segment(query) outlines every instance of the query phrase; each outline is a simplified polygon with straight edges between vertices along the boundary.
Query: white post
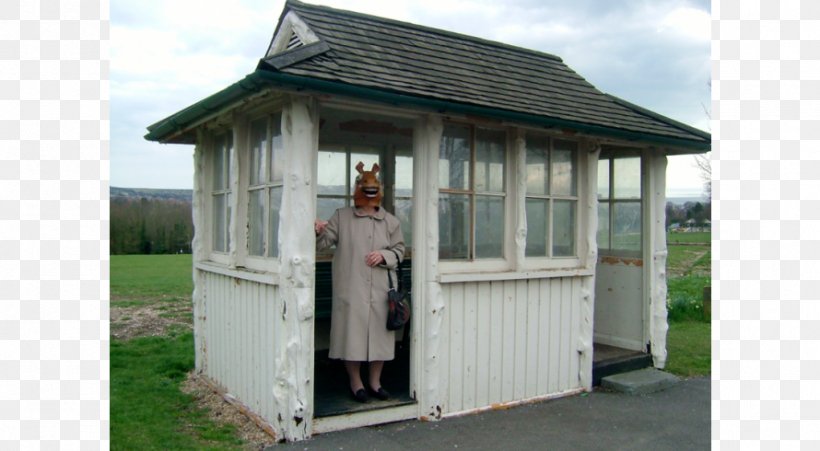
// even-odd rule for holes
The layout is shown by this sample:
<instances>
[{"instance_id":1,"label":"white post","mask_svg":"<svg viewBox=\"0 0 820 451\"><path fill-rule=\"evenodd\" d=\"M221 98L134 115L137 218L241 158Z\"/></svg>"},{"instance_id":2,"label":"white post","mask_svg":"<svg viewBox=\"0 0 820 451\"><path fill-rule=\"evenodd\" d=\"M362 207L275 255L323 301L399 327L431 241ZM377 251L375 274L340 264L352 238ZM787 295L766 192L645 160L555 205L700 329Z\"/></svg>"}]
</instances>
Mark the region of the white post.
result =
<instances>
[{"instance_id":1,"label":"white post","mask_svg":"<svg viewBox=\"0 0 820 451\"><path fill-rule=\"evenodd\" d=\"M516 212L514 241L515 243L515 257L514 262L516 270L524 269L527 232L526 211L526 192L527 184L526 149L526 134L524 130L519 128L515 130L515 137L513 142L514 170L515 181L512 196L513 201L511 203Z\"/></svg>"},{"instance_id":2,"label":"white post","mask_svg":"<svg viewBox=\"0 0 820 451\"><path fill-rule=\"evenodd\" d=\"M437 281L438 273L439 228L438 215L438 170L439 148L443 127L441 119L438 115L428 115L417 120L414 129L414 196L416 200L414 207L414 256L413 260L414 274L420 276L413 278L413 292L420 294L414 299L413 340L411 361L415 363L415 374L420 374L417 395L420 407L420 416L429 419L440 419L442 414L441 401L443 397L440 373L440 336L444 305L441 293L441 287Z\"/></svg>"},{"instance_id":3,"label":"white post","mask_svg":"<svg viewBox=\"0 0 820 451\"><path fill-rule=\"evenodd\" d=\"M207 372L207 345L204 330L206 326L205 304L206 300L202 289L203 279L195 264L205 258L205 245L203 240L208 240L208 235L205 229L204 189L205 185L205 134L200 128L197 132L197 139L193 157L194 173L192 200L192 218L194 233L192 244L192 274L194 287L192 295L194 326L195 358L195 368L197 372L203 373Z\"/></svg>"},{"instance_id":4,"label":"white post","mask_svg":"<svg viewBox=\"0 0 820 451\"><path fill-rule=\"evenodd\" d=\"M275 334L275 378L273 390L276 417L272 419L278 436L290 441L307 439L312 435L314 346L313 338L315 238L314 229L316 186L314 178L317 163L319 108L314 98L293 95L283 109L282 122L285 168L279 231L280 265L281 269L278 305L280 313L276 315Z\"/></svg>"},{"instance_id":5,"label":"white post","mask_svg":"<svg viewBox=\"0 0 820 451\"><path fill-rule=\"evenodd\" d=\"M668 328L666 300L667 294L667 283L666 266L668 253L667 249L665 223L665 198L667 157L658 149L651 149L646 154L648 161L648 190L649 198L647 203L648 229L648 249L651 259L648 275L649 297L649 327L651 350L654 366L660 369L664 368L667 356L666 345L666 336Z\"/></svg>"},{"instance_id":6,"label":"white post","mask_svg":"<svg viewBox=\"0 0 820 451\"><path fill-rule=\"evenodd\" d=\"M580 335L578 339L577 348L579 355L579 379L582 387L588 391L592 391L592 368L593 362L595 279L594 273L597 265L597 239L598 217L597 184L598 161L601 149L600 144L596 141L588 141L582 149L581 166L587 168L584 179L584 190L581 194L584 204L585 241L586 254L584 258L586 267L592 270L593 275L582 278L581 301ZM583 153L584 148L587 152Z\"/></svg>"}]
</instances>

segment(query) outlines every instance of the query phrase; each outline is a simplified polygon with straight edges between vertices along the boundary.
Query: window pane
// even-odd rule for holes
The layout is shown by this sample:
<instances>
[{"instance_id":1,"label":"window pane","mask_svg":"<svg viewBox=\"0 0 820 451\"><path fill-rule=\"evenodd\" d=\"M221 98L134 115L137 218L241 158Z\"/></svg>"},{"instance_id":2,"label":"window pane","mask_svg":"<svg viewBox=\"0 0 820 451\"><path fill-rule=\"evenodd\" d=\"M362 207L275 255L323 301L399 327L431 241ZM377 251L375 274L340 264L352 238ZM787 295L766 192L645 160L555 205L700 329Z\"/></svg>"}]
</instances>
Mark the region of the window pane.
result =
<instances>
[{"instance_id":1,"label":"window pane","mask_svg":"<svg viewBox=\"0 0 820 451\"><path fill-rule=\"evenodd\" d=\"M355 186L356 177L359 175L355 167L360 161L364 163L363 171L370 171L374 163L378 163L380 164L378 151L371 152L359 152L351 153L350 160L350 193L347 193L352 196ZM382 180L382 175L381 172L377 175L380 180Z\"/></svg>"},{"instance_id":2,"label":"window pane","mask_svg":"<svg viewBox=\"0 0 820 451\"><path fill-rule=\"evenodd\" d=\"M611 160L607 159L601 159L598 163L597 186L597 195L598 199L609 199L610 166Z\"/></svg>"},{"instance_id":3,"label":"window pane","mask_svg":"<svg viewBox=\"0 0 820 451\"><path fill-rule=\"evenodd\" d=\"M317 217L322 220L328 220L333 214L337 209L345 207L345 200L341 198L329 198L319 197L317 200Z\"/></svg>"},{"instance_id":4,"label":"window pane","mask_svg":"<svg viewBox=\"0 0 820 451\"><path fill-rule=\"evenodd\" d=\"M413 176L413 160L412 156L405 156L397 155L395 159L395 189L394 196L412 196Z\"/></svg>"},{"instance_id":5,"label":"window pane","mask_svg":"<svg viewBox=\"0 0 820 451\"><path fill-rule=\"evenodd\" d=\"M476 134L476 157L475 180L475 190L481 192L504 192L504 174L505 142L506 136L505 131L481 129L477 129Z\"/></svg>"},{"instance_id":6,"label":"window pane","mask_svg":"<svg viewBox=\"0 0 820 451\"><path fill-rule=\"evenodd\" d=\"M526 206L527 234L525 253L526 256L547 256L548 217L548 209L549 201L544 199L526 199Z\"/></svg>"},{"instance_id":7,"label":"window pane","mask_svg":"<svg viewBox=\"0 0 820 451\"><path fill-rule=\"evenodd\" d=\"M225 178L226 166L227 164L226 159L225 136L220 136L215 139L214 144L213 176L213 190L216 191L225 189L227 182Z\"/></svg>"},{"instance_id":8,"label":"window pane","mask_svg":"<svg viewBox=\"0 0 820 451\"><path fill-rule=\"evenodd\" d=\"M527 194L548 194L549 178L549 138L538 135L527 135L526 148L527 182Z\"/></svg>"},{"instance_id":9,"label":"window pane","mask_svg":"<svg viewBox=\"0 0 820 451\"><path fill-rule=\"evenodd\" d=\"M469 258L470 212L469 197L464 195L439 194L439 259L464 259Z\"/></svg>"},{"instance_id":10,"label":"window pane","mask_svg":"<svg viewBox=\"0 0 820 451\"><path fill-rule=\"evenodd\" d=\"M610 207L609 203L598 203L598 222L597 241L599 249L610 249L609 235L610 229L609 223L610 225Z\"/></svg>"},{"instance_id":11,"label":"window pane","mask_svg":"<svg viewBox=\"0 0 820 451\"><path fill-rule=\"evenodd\" d=\"M618 199L641 199L641 193L640 184L641 182L640 157L631 157L629 158L617 158L612 161L614 162L613 175L614 189L613 198Z\"/></svg>"},{"instance_id":12,"label":"window pane","mask_svg":"<svg viewBox=\"0 0 820 451\"><path fill-rule=\"evenodd\" d=\"M570 201L556 200L553 204L553 256L575 256L575 219L576 201Z\"/></svg>"},{"instance_id":13,"label":"window pane","mask_svg":"<svg viewBox=\"0 0 820 451\"><path fill-rule=\"evenodd\" d=\"M267 117L251 122L250 141L250 151L251 155L250 170L250 185L257 185L266 181L264 155L266 151L267 137Z\"/></svg>"},{"instance_id":14,"label":"window pane","mask_svg":"<svg viewBox=\"0 0 820 451\"><path fill-rule=\"evenodd\" d=\"M405 244L408 248L412 247L412 205L413 203L411 198L397 198L395 201L395 216L400 220L401 228L403 235Z\"/></svg>"},{"instance_id":15,"label":"window pane","mask_svg":"<svg viewBox=\"0 0 820 451\"><path fill-rule=\"evenodd\" d=\"M282 191L282 187L275 187L270 189L270 194L269 227L270 231L267 256L270 257L278 256L278 238Z\"/></svg>"},{"instance_id":16,"label":"window pane","mask_svg":"<svg viewBox=\"0 0 820 451\"><path fill-rule=\"evenodd\" d=\"M273 183L282 183L283 179L283 175L284 163L283 164L284 153L283 140L281 132L281 114L275 114L271 120L271 126L272 146L270 160L271 169L270 170L270 181Z\"/></svg>"},{"instance_id":17,"label":"window pane","mask_svg":"<svg viewBox=\"0 0 820 451\"><path fill-rule=\"evenodd\" d=\"M612 250L641 251L641 206L640 202L620 202L613 204L613 237Z\"/></svg>"},{"instance_id":18,"label":"window pane","mask_svg":"<svg viewBox=\"0 0 820 451\"><path fill-rule=\"evenodd\" d=\"M476 201L475 240L476 258L502 258L504 255L503 249L504 239L504 197L477 196Z\"/></svg>"},{"instance_id":19,"label":"window pane","mask_svg":"<svg viewBox=\"0 0 820 451\"><path fill-rule=\"evenodd\" d=\"M345 182L346 172L346 155L344 151L330 151L324 150L319 152L318 161L318 194L347 195Z\"/></svg>"},{"instance_id":20,"label":"window pane","mask_svg":"<svg viewBox=\"0 0 820 451\"><path fill-rule=\"evenodd\" d=\"M258 189L249 192L248 225L248 251L250 255L259 256L264 256L264 233L265 203L265 189Z\"/></svg>"},{"instance_id":21,"label":"window pane","mask_svg":"<svg viewBox=\"0 0 820 451\"><path fill-rule=\"evenodd\" d=\"M467 190L470 186L469 180L470 168L470 128L466 126L449 124L445 125L440 145L439 176L439 184L440 188L462 189Z\"/></svg>"},{"instance_id":22,"label":"window pane","mask_svg":"<svg viewBox=\"0 0 820 451\"><path fill-rule=\"evenodd\" d=\"M555 140L552 155L552 166L551 177L552 181L551 188L551 194L556 195L569 195L574 196L576 192L575 174L576 170L574 162L575 160L575 150L577 146L575 142L567 141Z\"/></svg>"},{"instance_id":23,"label":"window pane","mask_svg":"<svg viewBox=\"0 0 820 451\"><path fill-rule=\"evenodd\" d=\"M214 225L213 248L214 251L225 252L227 248L225 240L226 230L226 201L227 195L217 195L213 197L213 221Z\"/></svg>"}]
</instances>

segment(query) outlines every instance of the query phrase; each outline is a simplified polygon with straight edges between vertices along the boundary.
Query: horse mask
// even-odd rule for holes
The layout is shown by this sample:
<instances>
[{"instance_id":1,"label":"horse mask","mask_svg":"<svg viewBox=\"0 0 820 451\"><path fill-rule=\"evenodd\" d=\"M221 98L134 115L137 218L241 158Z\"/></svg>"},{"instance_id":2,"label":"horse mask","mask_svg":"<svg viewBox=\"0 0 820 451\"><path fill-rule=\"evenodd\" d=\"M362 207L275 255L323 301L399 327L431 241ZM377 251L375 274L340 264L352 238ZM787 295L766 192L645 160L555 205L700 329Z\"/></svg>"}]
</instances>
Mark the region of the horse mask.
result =
<instances>
[{"instance_id":1,"label":"horse mask","mask_svg":"<svg viewBox=\"0 0 820 451\"><path fill-rule=\"evenodd\" d=\"M357 164L356 169L359 174L356 179L356 184L354 192L354 205L357 207L379 207L383 196L382 187L377 175L380 170L378 163L373 164L371 171L363 171L364 165L361 161Z\"/></svg>"}]
</instances>

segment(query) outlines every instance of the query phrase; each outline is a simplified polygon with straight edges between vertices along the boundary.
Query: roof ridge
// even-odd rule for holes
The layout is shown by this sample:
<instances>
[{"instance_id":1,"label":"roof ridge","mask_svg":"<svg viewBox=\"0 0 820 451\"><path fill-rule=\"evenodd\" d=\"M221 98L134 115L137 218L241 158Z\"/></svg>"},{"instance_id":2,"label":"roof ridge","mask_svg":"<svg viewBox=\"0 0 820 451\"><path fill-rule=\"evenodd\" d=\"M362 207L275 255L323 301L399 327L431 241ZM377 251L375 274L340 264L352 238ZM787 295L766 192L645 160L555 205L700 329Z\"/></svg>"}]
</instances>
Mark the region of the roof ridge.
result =
<instances>
[{"instance_id":1,"label":"roof ridge","mask_svg":"<svg viewBox=\"0 0 820 451\"><path fill-rule=\"evenodd\" d=\"M328 11L338 14L367 19L389 24L412 28L421 31L429 32L440 35L474 42L495 47L552 59L559 62L563 62L562 58L553 54L491 40L445 30L378 16L347 10L339 9L323 5L319 5L306 3L296 0L286 0L285 9L292 7L310 9L322 11Z\"/></svg>"}]
</instances>

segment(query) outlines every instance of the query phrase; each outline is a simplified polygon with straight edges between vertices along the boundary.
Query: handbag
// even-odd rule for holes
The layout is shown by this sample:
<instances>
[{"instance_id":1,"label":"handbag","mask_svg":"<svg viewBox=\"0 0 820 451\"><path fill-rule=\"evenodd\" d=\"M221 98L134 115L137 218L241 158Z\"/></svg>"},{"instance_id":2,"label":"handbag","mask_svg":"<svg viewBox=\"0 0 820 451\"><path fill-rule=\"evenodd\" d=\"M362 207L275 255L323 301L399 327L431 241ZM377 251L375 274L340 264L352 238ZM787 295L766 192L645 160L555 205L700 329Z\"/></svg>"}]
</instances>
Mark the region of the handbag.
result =
<instances>
[{"instance_id":1,"label":"handbag","mask_svg":"<svg viewBox=\"0 0 820 451\"><path fill-rule=\"evenodd\" d=\"M410 309L410 295L402 286L402 269L400 260L397 253L391 250L397 258L398 276L398 280L397 287L394 287L391 275L391 271L388 270L388 277L389 289L387 294L388 308L387 322L386 326L388 330L396 330L400 329L409 321L411 312Z\"/></svg>"}]
</instances>

